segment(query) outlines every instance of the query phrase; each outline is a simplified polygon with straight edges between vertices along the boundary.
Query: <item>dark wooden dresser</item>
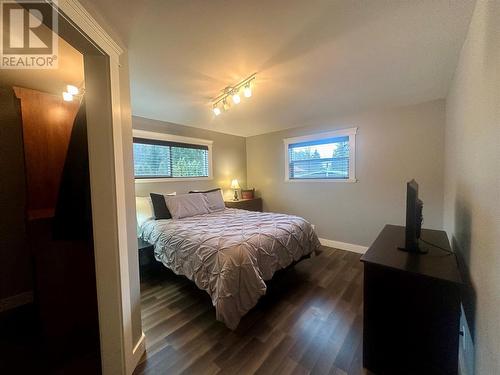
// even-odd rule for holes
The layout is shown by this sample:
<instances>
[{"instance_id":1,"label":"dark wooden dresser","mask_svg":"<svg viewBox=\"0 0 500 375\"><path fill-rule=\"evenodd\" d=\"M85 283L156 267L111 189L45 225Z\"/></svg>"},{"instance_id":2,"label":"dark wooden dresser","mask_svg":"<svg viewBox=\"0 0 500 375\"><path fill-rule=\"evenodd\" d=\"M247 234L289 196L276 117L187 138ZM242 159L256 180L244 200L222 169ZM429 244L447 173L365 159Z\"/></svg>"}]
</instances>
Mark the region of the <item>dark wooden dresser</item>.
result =
<instances>
[{"instance_id":1,"label":"dark wooden dresser","mask_svg":"<svg viewBox=\"0 0 500 375\"><path fill-rule=\"evenodd\" d=\"M461 280L455 255L447 253L441 249L451 250L446 233L442 231L422 229L422 247L428 250L428 254L412 254L398 250L397 247L404 244L405 228L400 226L387 225L369 249L360 259L364 264L364 317L363 340L363 366L376 374L427 374L458 374L458 364L460 304L459 288Z\"/></svg>"},{"instance_id":2,"label":"dark wooden dresser","mask_svg":"<svg viewBox=\"0 0 500 375\"><path fill-rule=\"evenodd\" d=\"M225 203L226 207L230 208L234 208L252 211L257 211L262 212L263 210L262 198L254 198L252 199L242 199L235 201L225 201Z\"/></svg>"}]
</instances>

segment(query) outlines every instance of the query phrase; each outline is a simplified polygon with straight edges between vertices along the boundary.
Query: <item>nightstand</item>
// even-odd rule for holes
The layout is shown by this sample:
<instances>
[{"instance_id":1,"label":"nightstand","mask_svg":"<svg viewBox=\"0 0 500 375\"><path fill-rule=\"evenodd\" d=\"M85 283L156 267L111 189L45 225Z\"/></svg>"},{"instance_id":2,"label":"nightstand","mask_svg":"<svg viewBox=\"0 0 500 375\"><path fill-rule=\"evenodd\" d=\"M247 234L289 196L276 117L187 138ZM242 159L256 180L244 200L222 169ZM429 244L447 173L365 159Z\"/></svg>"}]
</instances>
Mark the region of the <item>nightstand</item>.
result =
<instances>
[{"instance_id":1,"label":"nightstand","mask_svg":"<svg viewBox=\"0 0 500 375\"><path fill-rule=\"evenodd\" d=\"M138 252L140 271L141 276L145 272L155 265L154 250L154 246L151 244L138 238Z\"/></svg>"},{"instance_id":2,"label":"nightstand","mask_svg":"<svg viewBox=\"0 0 500 375\"><path fill-rule=\"evenodd\" d=\"M225 203L226 207L231 208L241 209L245 210L262 212L263 210L262 198L254 198L252 199L241 199L237 201L229 200L231 201L225 201Z\"/></svg>"}]
</instances>

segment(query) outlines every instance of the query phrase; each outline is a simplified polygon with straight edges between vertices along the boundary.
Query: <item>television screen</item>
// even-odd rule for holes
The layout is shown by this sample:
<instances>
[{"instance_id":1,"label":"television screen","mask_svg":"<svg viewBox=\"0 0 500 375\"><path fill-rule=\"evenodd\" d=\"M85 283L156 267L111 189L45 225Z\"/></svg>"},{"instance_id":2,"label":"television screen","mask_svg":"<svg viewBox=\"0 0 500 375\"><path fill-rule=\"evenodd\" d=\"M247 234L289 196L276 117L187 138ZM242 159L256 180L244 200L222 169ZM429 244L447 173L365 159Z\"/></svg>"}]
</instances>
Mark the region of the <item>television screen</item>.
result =
<instances>
[{"instance_id":1,"label":"television screen","mask_svg":"<svg viewBox=\"0 0 500 375\"><path fill-rule=\"evenodd\" d=\"M422 220L423 220L422 212L423 208L423 203L418 196L418 183L413 179L407 183L406 206L406 219L405 242L404 248L401 248L401 250L418 253L422 252L419 246L418 240L420 237Z\"/></svg>"}]
</instances>

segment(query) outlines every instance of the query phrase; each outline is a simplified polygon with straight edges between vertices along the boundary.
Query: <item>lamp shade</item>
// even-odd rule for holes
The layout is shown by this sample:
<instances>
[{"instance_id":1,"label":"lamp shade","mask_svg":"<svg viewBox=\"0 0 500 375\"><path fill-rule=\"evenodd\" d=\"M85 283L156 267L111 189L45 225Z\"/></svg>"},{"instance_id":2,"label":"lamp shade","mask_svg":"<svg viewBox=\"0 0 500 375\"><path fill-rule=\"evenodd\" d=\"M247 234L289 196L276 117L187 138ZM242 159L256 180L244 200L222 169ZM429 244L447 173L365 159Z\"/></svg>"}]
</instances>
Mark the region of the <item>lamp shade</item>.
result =
<instances>
[{"instance_id":1,"label":"lamp shade","mask_svg":"<svg viewBox=\"0 0 500 375\"><path fill-rule=\"evenodd\" d=\"M240 189L240 187L239 183L237 179L233 179L231 183L231 189Z\"/></svg>"}]
</instances>

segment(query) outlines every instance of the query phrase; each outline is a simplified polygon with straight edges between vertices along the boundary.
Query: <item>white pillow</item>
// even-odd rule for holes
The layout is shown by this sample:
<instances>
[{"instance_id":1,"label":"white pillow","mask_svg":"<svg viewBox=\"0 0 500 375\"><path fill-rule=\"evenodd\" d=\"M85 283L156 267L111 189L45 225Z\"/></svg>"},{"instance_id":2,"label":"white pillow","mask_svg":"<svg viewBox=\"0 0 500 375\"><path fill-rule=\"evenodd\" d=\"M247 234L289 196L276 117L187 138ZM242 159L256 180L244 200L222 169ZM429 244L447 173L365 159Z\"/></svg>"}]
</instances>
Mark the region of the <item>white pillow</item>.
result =
<instances>
[{"instance_id":1,"label":"white pillow","mask_svg":"<svg viewBox=\"0 0 500 375\"><path fill-rule=\"evenodd\" d=\"M171 196L165 196L165 201L168 209L173 219L179 219L187 217L200 215L210 213L207 197L203 194L181 194L183 195Z\"/></svg>"},{"instance_id":2,"label":"white pillow","mask_svg":"<svg viewBox=\"0 0 500 375\"><path fill-rule=\"evenodd\" d=\"M143 224L145 222L150 219L154 218L154 213L153 208L150 197L136 197L136 208L137 228L137 232L139 235L140 228Z\"/></svg>"}]
</instances>

